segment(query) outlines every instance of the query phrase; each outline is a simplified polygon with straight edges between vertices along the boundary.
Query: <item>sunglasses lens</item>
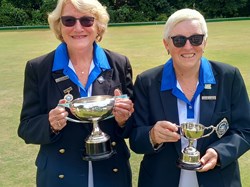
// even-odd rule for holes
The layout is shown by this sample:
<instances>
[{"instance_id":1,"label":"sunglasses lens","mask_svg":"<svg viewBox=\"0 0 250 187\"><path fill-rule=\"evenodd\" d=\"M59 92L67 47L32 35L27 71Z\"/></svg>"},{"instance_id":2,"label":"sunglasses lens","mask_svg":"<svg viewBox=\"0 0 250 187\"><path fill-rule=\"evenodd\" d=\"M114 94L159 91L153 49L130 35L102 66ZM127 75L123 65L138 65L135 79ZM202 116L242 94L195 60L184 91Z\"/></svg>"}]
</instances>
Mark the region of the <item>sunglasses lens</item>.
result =
<instances>
[{"instance_id":1,"label":"sunglasses lens","mask_svg":"<svg viewBox=\"0 0 250 187\"><path fill-rule=\"evenodd\" d=\"M205 35L202 34L198 35L193 35L187 38L188 37L182 36L175 36L171 37L172 40L175 47L180 48L185 46L187 40L189 40L191 44L191 45L196 46L198 46L202 44L204 36Z\"/></svg>"},{"instance_id":2,"label":"sunglasses lens","mask_svg":"<svg viewBox=\"0 0 250 187\"><path fill-rule=\"evenodd\" d=\"M184 46L186 42L187 38L183 36L174 36L176 37L172 37L173 42L174 46L179 48Z\"/></svg>"},{"instance_id":3,"label":"sunglasses lens","mask_svg":"<svg viewBox=\"0 0 250 187\"><path fill-rule=\"evenodd\" d=\"M75 25L76 21L76 18L75 18L71 16L62 16L61 19L63 25L67 27L71 27Z\"/></svg>"},{"instance_id":4,"label":"sunglasses lens","mask_svg":"<svg viewBox=\"0 0 250 187\"><path fill-rule=\"evenodd\" d=\"M78 20L80 20L81 25L85 27L89 27L93 26L94 22L94 17L82 17Z\"/></svg>"},{"instance_id":5,"label":"sunglasses lens","mask_svg":"<svg viewBox=\"0 0 250 187\"><path fill-rule=\"evenodd\" d=\"M198 46L202 44L204 35L193 35L189 37L189 39L190 43L194 46Z\"/></svg>"},{"instance_id":6,"label":"sunglasses lens","mask_svg":"<svg viewBox=\"0 0 250 187\"><path fill-rule=\"evenodd\" d=\"M61 19L63 25L67 27L71 27L75 25L77 20L79 20L81 25L84 27L91 27L94 23L94 17L90 17L86 16L80 18L76 18L71 16L62 16Z\"/></svg>"}]
</instances>

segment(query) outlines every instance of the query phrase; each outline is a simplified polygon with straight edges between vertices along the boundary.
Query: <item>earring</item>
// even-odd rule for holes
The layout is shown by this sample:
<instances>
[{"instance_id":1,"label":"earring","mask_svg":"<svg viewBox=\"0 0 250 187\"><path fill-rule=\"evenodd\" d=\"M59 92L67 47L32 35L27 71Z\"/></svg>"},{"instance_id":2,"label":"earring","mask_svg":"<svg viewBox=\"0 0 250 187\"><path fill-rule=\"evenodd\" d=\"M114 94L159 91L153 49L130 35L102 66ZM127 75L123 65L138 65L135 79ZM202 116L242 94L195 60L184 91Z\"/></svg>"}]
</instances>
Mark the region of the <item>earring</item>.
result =
<instances>
[{"instance_id":1,"label":"earring","mask_svg":"<svg viewBox=\"0 0 250 187\"><path fill-rule=\"evenodd\" d=\"M102 40L102 36L99 34L97 34L96 39L96 41L100 42Z\"/></svg>"},{"instance_id":2,"label":"earring","mask_svg":"<svg viewBox=\"0 0 250 187\"><path fill-rule=\"evenodd\" d=\"M171 51L167 50L168 55L171 53L169 52Z\"/></svg>"}]
</instances>

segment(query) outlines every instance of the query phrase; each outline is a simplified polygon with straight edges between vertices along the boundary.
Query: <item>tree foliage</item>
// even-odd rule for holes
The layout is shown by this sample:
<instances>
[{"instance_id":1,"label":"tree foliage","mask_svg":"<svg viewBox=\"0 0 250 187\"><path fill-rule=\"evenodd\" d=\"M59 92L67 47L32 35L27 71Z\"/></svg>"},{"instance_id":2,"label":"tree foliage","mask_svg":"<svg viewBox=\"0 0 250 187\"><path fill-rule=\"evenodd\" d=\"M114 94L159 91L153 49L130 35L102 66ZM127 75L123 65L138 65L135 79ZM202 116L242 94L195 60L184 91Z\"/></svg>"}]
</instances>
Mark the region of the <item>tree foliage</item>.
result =
<instances>
[{"instance_id":1,"label":"tree foliage","mask_svg":"<svg viewBox=\"0 0 250 187\"><path fill-rule=\"evenodd\" d=\"M164 21L175 11L182 8L194 8L200 11L204 15L206 19L211 18L239 17L246 16L250 16L250 0L178 0L100 0L101 3L106 6L108 11L110 15L110 23L129 22L160 21ZM39 25L47 25L47 14L53 10L56 6L57 0L0 0L0 26L6 26Z\"/></svg>"},{"instance_id":2,"label":"tree foliage","mask_svg":"<svg viewBox=\"0 0 250 187\"><path fill-rule=\"evenodd\" d=\"M203 11L204 12L206 17L213 18L223 17L221 18L229 17L237 17L241 16L241 12L240 10L245 7L246 7L248 0L237 0L239 1L231 0L203 0L200 6L200 7Z\"/></svg>"},{"instance_id":3,"label":"tree foliage","mask_svg":"<svg viewBox=\"0 0 250 187\"><path fill-rule=\"evenodd\" d=\"M15 26L24 25L28 19L29 18L25 11L22 9L14 7L12 4L7 2L7 0L3 0L1 1L0 14L0 26Z\"/></svg>"}]
</instances>

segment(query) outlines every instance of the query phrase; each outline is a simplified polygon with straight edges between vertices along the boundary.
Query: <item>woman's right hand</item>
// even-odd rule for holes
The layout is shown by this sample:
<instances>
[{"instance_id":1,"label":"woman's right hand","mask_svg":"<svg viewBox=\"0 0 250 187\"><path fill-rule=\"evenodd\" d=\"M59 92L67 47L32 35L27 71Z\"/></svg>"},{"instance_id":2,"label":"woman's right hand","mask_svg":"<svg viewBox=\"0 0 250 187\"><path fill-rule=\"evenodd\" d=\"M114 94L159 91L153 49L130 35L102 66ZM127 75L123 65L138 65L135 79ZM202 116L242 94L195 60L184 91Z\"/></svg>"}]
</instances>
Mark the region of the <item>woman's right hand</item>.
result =
<instances>
[{"instance_id":1,"label":"woman's right hand","mask_svg":"<svg viewBox=\"0 0 250 187\"><path fill-rule=\"evenodd\" d=\"M178 129L178 128L175 124L168 121L158 121L151 130L150 132L150 136L153 143L154 144L160 144L166 142L176 142L181 138L179 134L177 133Z\"/></svg>"},{"instance_id":2,"label":"woman's right hand","mask_svg":"<svg viewBox=\"0 0 250 187\"><path fill-rule=\"evenodd\" d=\"M49 119L50 125L53 131L54 131L58 132L64 128L67 124L66 121L67 123L66 117L68 116L68 112L66 111L64 107L58 106L56 107L49 112ZM61 99L59 102L59 104L63 104L67 101L65 99Z\"/></svg>"}]
</instances>

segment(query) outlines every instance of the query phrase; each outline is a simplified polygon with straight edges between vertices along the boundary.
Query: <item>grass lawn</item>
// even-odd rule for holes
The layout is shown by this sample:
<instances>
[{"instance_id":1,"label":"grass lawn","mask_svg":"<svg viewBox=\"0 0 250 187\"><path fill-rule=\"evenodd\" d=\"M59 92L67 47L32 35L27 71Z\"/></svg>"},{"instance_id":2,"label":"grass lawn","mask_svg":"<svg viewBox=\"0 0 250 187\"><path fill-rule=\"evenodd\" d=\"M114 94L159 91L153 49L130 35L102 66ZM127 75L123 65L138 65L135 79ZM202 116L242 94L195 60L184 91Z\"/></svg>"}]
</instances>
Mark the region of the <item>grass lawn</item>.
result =
<instances>
[{"instance_id":1,"label":"grass lawn","mask_svg":"<svg viewBox=\"0 0 250 187\"><path fill-rule=\"evenodd\" d=\"M0 186L7 187L30 187L35 186L35 167L34 162L37 154L38 146L32 145L27 145L18 137L16 132L19 122L19 118L22 101L23 77L25 62L30 59L51 51L60 43L49 30L38 30L20 31L16 31L0 31L1 44L0 47L0 99L1 97L0 108L1 129L0 134L0 168L1 172L0 179ZM165 63L169 57L164 49L162 42L162 35L163 25L156 25L152 26L138 26L116 27L110 27L103 40L100 45L111 50L127 55L132 63L135 78L137 74L149 68ZM208 43L205 51L204 56L210 59L225 62L237 66L240 70L244 78L247 88L250 94L250 68L249 64L250 54L250 21L235 21L231 22L218 22L208 23L209 34ZM249 151L240 158L240 165L242 182L244 187L250 186L249 168L250 162L250 153ZM135 187L137 183L137 178L141 156L131 152L131 161L133 172L133 183Z\"/></svg>"}]
</instances>

